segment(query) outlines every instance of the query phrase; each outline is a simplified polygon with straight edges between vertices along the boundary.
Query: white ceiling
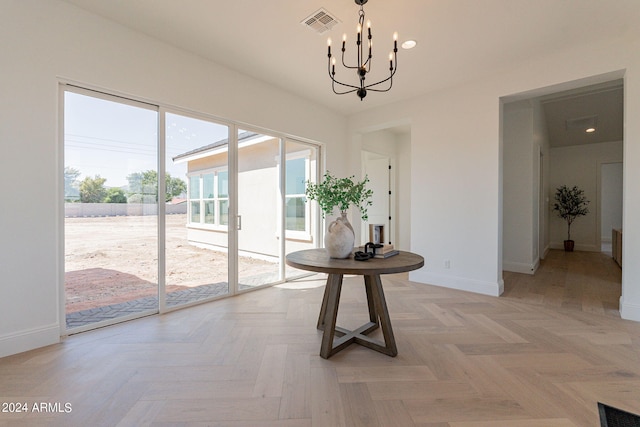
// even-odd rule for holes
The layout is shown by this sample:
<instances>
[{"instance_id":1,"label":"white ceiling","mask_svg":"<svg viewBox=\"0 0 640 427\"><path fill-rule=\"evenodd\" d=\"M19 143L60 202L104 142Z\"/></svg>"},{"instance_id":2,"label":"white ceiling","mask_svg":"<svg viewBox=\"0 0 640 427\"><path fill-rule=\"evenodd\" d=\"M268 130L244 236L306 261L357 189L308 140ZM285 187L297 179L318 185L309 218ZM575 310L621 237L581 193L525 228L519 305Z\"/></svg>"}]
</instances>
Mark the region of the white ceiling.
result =
<instances>
[{"instance_id":1,"label":"white ceiling","mask_svg":"<svg viewBox=\"0 0 640 427\"><path fill-rule=\"evenodd\" d=\"M398 101L474 79L528 58L576 44L589 44L601 38L637 36L640 32L640 0L370 0L364 7L367 19L371 20L374 44L373 67L386 72L393 31L398 31L400 41L412 38L419 43L414 50L398 52L398 69L392 91L385 93L370 93L362 102L353 94L339 96L332 93L327 71L326 38L332 36L335 52L344 32L353 43L358 17L358 8L353 0L180 0L65 0L70 3L178 47L346 114ZM299 23L322 7L342 22L321 36ZM347 75L337 66L337 77L346 79ZM352 45L347 44L347 55L355 53Z\"/></svg>"},{"instance_id":2,"label":"white ceiling","mask_svg":"<svg viewBox=\"0 0 640 427\"><path fill-rule=\"evenodd\" d=\"M618 141L623 140L623 80L615 80L601 85L594 85L574 90L556 93L541 98L542 105L546 120L550 145L554 147ZM592 133L585 132L585 126L572 126L572 124L580 124L592 121L596 131Z\"/></svg>"}]
</instances>

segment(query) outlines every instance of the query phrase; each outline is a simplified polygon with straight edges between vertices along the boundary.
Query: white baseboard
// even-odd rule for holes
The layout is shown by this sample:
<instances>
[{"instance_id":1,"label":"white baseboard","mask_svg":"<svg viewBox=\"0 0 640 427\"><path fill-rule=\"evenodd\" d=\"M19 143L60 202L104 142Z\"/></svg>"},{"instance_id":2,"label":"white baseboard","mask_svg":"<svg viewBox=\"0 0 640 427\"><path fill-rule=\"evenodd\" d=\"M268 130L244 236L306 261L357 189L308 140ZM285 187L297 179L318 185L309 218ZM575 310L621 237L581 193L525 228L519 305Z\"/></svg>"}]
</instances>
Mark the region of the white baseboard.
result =
<instances>
[{"instance_id":1,"label":"white baseboard","mask_svg":"<svg viewBox=\"0 0 640 427\"><path fill-rule=\"evenodd\" d=\"M504 283L502 279L495 283L491 282L486 282L473 279L438 274L421 271L409 272L409 280L416 282L437 286L493 296L500 296L504 291Z\"/></svg>"},{"instance_id":2,"label":"white baseboard","mask_svg":"<svg viewBox=\"0 0 640 427\"><path fill-rule=\"evenodd\" d=\"M548 245L547 245L542 252L541 259L545 259L548 255L550 250L550 246Z\"/></svg>"},{"instance_id":3,"label":"white baseboard","mask_svg":"<svg viewBox=\"0 0 640 427\"><path fill-rule=\"evenodd\" d=\"M503 270L513 272L533 275L537 270L539 266L539 260L532 264L522 263L517 262L503 261Z\"/></svg>"},{"instance_id":4,"label":"white baseboard","mask_svg":"<svg viewBox=\"0 0 640 427\"><path fill-rule=\"evenodd\" d=\"M593 244L580 244L576 241L574 248L575 251L597 252L601 252L601 248ZM564 250L564 242L553 242L549 244L551 249L555 249Z\"/></svg>"},{"instance_id":5,"label":"white baseboard","mask_svg":"<svg viewBox=\"0 0 640 427\"><path fill-rule=\"evenodd\" d=\"M56 323L39 328L35 328L18 332L0 337L0 358L11 355L20 353L37 348L42 347L60 342L60 326Z\"/></svg>"},{"instance_id":6,"label":"white baseboard","mask_svg":"<svg viewBox=\"0 0 640 427\"><path fill-rule=\"evenodd\" d=\"M640 322L640 304L636 304L623 301L623 297L620 297L620 314L622 319L630 320Z\"/></svg>"}]
</instances>

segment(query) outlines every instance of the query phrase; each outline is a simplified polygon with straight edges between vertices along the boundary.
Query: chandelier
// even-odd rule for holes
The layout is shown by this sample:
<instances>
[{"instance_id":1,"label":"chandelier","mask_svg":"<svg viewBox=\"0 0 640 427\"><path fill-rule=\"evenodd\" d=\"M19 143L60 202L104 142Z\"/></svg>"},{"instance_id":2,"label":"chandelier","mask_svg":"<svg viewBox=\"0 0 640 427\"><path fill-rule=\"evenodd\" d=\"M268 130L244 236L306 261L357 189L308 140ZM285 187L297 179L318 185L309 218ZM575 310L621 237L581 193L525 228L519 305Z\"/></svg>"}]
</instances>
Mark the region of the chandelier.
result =
<instances>
[{"instance_id":1,"label":"chandelier","mask_svg":"<svg viewBox=\"0 0 640 427\"><path fill-rule=\"evenodd\" d=\"M363 35L365 19L365 13L362 6L369 0L355 0L355 3L360 6L356 45L357 55L357 63L354 65L346 65L345 60L346 33L344 34L342 42L342 65L348 69L355 70L359 80L359 86L338 81L335 77L335 70L336 58L332 57L331 48L331 38L328 39L328 72L331 79L333 92L340 95L355 92L362 101L367 94L367 91L386 92L390 90L392 86L393 80L392 80L397 68L397 32L393 35L394 43L393 51L389 55L389 77L374 83L365 84L366 75L371 71L372 47L372 41L371 24L368 20L366 26L367 49L365 52L365 35ZM384 88L377 88L377 86L388 81L388 87ZM336 90L336 85L347 89Z\"/></svg>"}]
</instances>

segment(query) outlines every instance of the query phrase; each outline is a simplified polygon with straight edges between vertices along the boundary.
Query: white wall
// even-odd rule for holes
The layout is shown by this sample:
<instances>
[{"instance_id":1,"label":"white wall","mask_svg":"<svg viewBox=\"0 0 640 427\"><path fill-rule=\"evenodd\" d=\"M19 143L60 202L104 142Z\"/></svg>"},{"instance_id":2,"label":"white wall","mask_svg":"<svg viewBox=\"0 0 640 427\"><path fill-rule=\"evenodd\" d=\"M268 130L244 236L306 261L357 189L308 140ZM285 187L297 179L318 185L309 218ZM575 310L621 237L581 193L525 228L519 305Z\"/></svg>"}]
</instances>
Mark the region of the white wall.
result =
<instances>
[{"instance_id":1,"label":"white wall","mask_svg":"<svg viewBox=\"0 0 640 427\"><path fill-rule=\"evenodd\" d=\"M503 270L532 274L537 266L537 256L532 249L534 245L534 236L538 236L533 229L537 219L534 215L534 189L532 183L535 177L534 165L538 164L534 161L533 138L533 109L530 100L505 103L503 115L503 139L504 143L503 154L503 266Z\"/></svg>"},{"instance_id":2,"label":"white wall","mask_svg":"<svg viewBox=\"0 0 640 427\"><path fill-rule=\"evenodd\" d=\"M537 249L534 245L534 258L543 259L549 248L549 222L550 218L549 207L549 191L550 145L546 117L539 99L533 99L533 127L534 133L533 137L534 177L533 187L534 209L537 203L537 210L534 214L538 219L538 227L534 227L534 236L537 236L537 243L534 238L533 244L537 245ZM534 226L536 222L534 219Z\"/></svg>"},{"instance_id":3,"label":"white wall","mask_svg":"<svg viewBox=\"0 0 640 427\"><path fill-rule=\"evenodd\" d=\"M557 187L564 185L571 187L576 185L584 191L585 196L590 202L588 206L589 214L576 218L571 227L571 239L575 241L575 250L600 251L600 231L598 218L599 206L598 193L600 169L602 163L622 162L623 156L623 142L610 142L609 143L589 144L579 146L557 147L551 149L550 173L549 188L552 199ZM563 242L567 237L567 226L565 221L560 218L553 212L551 216L550 224L551 248L563 249Z\"/></svg>"},{"instance_id":4,"label":"white wall","mask_svg":"<svg viewBox=\"0 0 640 427\"><path fill-rule=\"evenodd\" d=\"M539 100L535 98L503 104L503 119L503 270L531 274L537 270L541 258L548 244L548 212L546 211L548 191L545 184L548 179L548 164L545 160L548 156L548 135L545 118Z\"/></svg>"},{"instance_id":5,"label":"white wall","mask_svg":"<svg viewBox=\"0 0 640 427\"><path fill-rule=\"evenodd\" d=\"M2 45L0 92L0 138L2 149L0 181L14 183L15 192L10 195L12 206L19 205L19 210L0 208L0 356L6 355L57 342L60 334L61 315L62 257L63 253L61 168L59 85L60 79L78 82L92 87L242 122L321 142L327 142L327 164L337 174L346 173L347 161L333 146L345 146L346 122L344 118L324 108L137 33L62 2L4 0L0 17L0 38Z\"/></svg>"},{"instance_id":6,"label":"white wall","mask_svg":"<svg viewBox=\"0 0 640 427\"><path fill-rule=\"evenodd\" d=\"M629 261L640 259L640 214L640 190L638 186L640 180L640 61L637 57L640 50L640 43L636 42L625 47L631 55L632 51L636 55L629 59L624 81L624 109L625 113L623 153L624 161L623 193L624 197L623 216L623 227L625 235L623 241L623 261L624 268L622 274L622 296L620 302L621 318L640 321L640 263Z\"/></svg>"},{"instance_id":7,"label":"white wall","mask_svg":"<svg viewBox=\"0 0 640 427\"><path fill-rule=\"evenodd\" d=\"M397 160L396 165L397 181L397 194L396 217L398 218L397 227L397 232L398 248L404 250L411 250L411 196L412 190L411 153L411 137L410 133L404 133L396 137L397 151Z\"/></svg>"},{"instance_id":8,"label":"white wall","mask_svg":"<svg viewBox=\"0 0 640 427\"><path fill-rule=\"evenodd\" d=\"M601 222L600 220L601 238L601 242L606 242L610 243L612 240L612 229L620 229L622 226L622 218L623 196L622 190L623 180L623 163L605 163L601 165L600 176L600 191L601 197L600 202Z\"/></svg>"},{"instance_id":9,"label":"white wall","mask_svg":"<svg viewBox=\"0 0 640 427\"><path fill-rule=\"evenodd\" d=\"M537 91L549 93L607 81L624 76L625 88L625 126L624 149L625 164L624 193L623 292L621 302L621 313L624 318L640 320L640 263L625 262L640 257L640 193L638 186L640 179L640 43L636 40L616 39L527 58L520 63L514 62L499 75L478 76L467 84L351 116L349 125L352 132L382 123L404 120L411 121L412 223L411 249L425 257L426 267L409 275L416 281L495 295L502 292L502 178L500 113L499 100L505 97L527 99L535 96ZM450 269L445 268L445 260L450 260Z\"/></svg>"},{"instance_id":10,"label":"white wall","mask_svg":"<svg viewBox=\"0 0 640 427\"><path fill-rule=\"evenodd\" d=\"M414 280L498 296L502 292L501 264L498 268L498 241L502 239L499 227L500 208L498 195L500 150L498 145L500 130L498 125L500 105L499 98L490 85L482 84L454 88L353 116L350 123L351 129L356 130L382 123L391 123L404 120L411 123L411 206L411 250L425 256L426 267L409 275Z\"/></svg>"}]
</instances>

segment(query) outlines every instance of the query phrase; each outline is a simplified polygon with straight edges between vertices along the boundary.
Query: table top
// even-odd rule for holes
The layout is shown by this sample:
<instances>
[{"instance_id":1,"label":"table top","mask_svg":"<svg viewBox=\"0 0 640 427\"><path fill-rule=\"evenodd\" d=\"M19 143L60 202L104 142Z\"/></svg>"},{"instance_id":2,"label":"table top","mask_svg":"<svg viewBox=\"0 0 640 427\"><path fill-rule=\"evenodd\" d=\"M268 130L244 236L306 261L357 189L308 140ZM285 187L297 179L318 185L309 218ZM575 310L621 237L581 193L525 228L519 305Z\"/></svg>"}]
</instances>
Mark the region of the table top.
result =
<instances>
[{"instance_id":1,"label":"table top","mask_svg":"<svg viewBox=\"0 0 640 427\"><path fill-rule=\"evenodd\" d=\"M424 266L424 257L410 252L400 251L397 255L382 259L377 258L373 258L366 261L356 261L352 257L345 259L338 259L330 258L325 249L310 249L289 253L286 257L286 264L299 269L323 273L336 274L370 275L383 274L388 274L404 272L415 270Z\"/></svg>"}]
</instances>

